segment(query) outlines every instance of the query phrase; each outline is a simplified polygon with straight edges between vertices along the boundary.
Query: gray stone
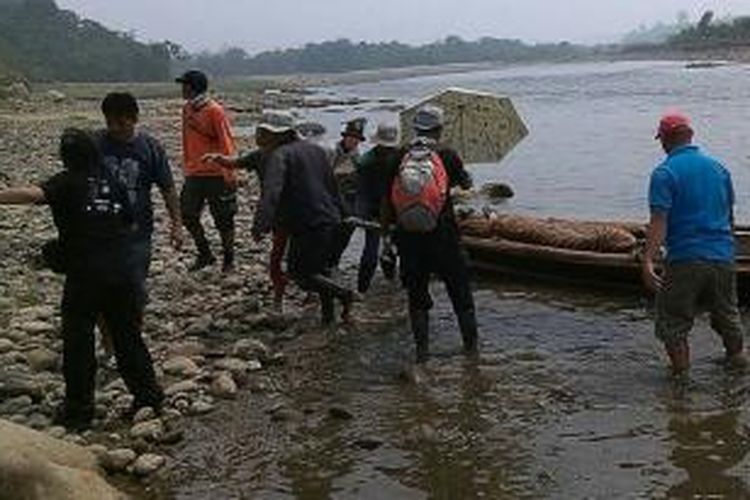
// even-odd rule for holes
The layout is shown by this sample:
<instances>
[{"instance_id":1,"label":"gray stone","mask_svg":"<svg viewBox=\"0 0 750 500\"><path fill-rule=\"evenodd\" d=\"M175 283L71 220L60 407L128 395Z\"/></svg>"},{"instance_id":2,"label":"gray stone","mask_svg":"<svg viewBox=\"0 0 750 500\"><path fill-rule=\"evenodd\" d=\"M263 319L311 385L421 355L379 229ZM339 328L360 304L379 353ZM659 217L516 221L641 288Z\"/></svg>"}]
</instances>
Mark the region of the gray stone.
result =
<instances>
[{"instance_id":1,"label":"gray stone","mask_svg":"<svg viewBox=\"0 0 750 500\"><path fill-rule=\"evenodd\" d=\"M144 407L140 408L133 418L133 422L134 424L145 422L150 420L154 420L156 418L156 414L155 410L151 407Z\"/></svg>"},{"instance_id":2,"label":"gray stone","mask_svg":"<svg viewBox=\"0 0 750 500\"><path fill-rule=\"evenodd\" d=\"M266 359L269 355L269 349L264 343L256 339L241 339L234 344L232 351L233 356L241 359L248 360Z\"/></svg>"},{"instance_id":3,"label":"gray stone","mask_svg":"<svg viewBox=\"0 0 750 500\"><path fill-rule=\"evenodd\" d=\"M11 414L22 414L26 415L30 412L33 401L31 397L27 395L22 395L7 400L0 404L0 414L10 415Z\"/></svg>"},{"instance_id":4,"label":"gray stone","mask_svg":"<svg viewBox=\"0 0 750 500\"><path fill-rule=\"evenodd\" d=\"M211 403L204 400L200 400L193 402L189 410L189 412L194 415L199 415L206 414L211 412L215 409L215 405Z\"/></svg>"},{"instance_id":5,"label":"gray stone","mask_svg":"<svg viewBox=\"0 0 750 500\"><path fill-rule=\"evenodd\" d=\"M132 468L134 474L141 476L146 476L155 472L167 463L165 457L157 454L146 453L138 457Z\"/></svg>"},{"instance_id":6,"label":"gray stone","mask_svg":"<svg viewBox=\"0 0 750 500\"><path fill-rule=\"evenodd\" d=\"M118 449L110 450L100 457L100 463L104 469L110 472L122 472L131 464L136 460L137 456L136 452L134 450L127 448L120 448Z\"/></svg>"},{"instance_id":7,"label":"gray stone","mask_svg":"<svg viewBox=\"0 0 750 500\"><path fill-rule=\"evenodd\" d=\"M48 322L35 320L24 323L20 325L20 329L27 333L31 335L36 335L48 333L55 330L55 326Z\"/></svg>"},{"instance_id":8,"label":"gray stone","mask_svg":"<svg viewBox=\"0 0 750 500\"><path fill-rule=\"evenodd\" d=\"M57 353L45 348L37 348L30 351L26 354L26 360L30 367L36 372L47 371L51 371L57 369L58 357Z\"/></svg>"},{"instance_id":9,"label":"gray stone","mask_svg":"<svg viewBox=\"0 0 750 500\"><path fill-rule=\"evenodd\" d=\"M191 359L185 356L176 356L171 358L163 364L163 368L164 372L171 375L192 377L196 375L200 370L196 363Z\"/></svg>"},{"instance_id":10,"label":"gray stone","mask_svg":"<svg viewBox=\"0 0 750 500\"><path fill-rule=\"evenodd\" d=\"M12 340L5 338L0 338L0 354L3 354L8 352L14 349L15 348L15 344Z\"/></svg>"},{"instance_id":11,"label":"gray stone","mask_svg":"<svg viewBox=\"0 0 750 500\"><path fill-rule=\"evenodd\" d=\"M243 360L238 358L224 358L216 361L215 366L217 368L229 372L234 376L241 376L245 374L248 370L248 361Z\"/></svg>"},{"instance_id":12,"label":"gray stone","mask_svg":"<svg viewBox=\"0 0 750 500\"><path fill-rule=\"evenodd\" d=\"M0 398L5 398L24 395L29 395L32 399L37 400L41 399L43 395L42 387L33 376L13 371L7 372L0 372Z\"/></svg>"},{"instance_id":13,"label":"gray stone","mask_svg":"<svg viewBox=\"0 0 750 500\"><path fill-rule=\"evenodd\" d=\"M185 380L171 385L164 390L165 395L170 396L180 393L186 393L197 392L200 388L197 382L193 380Z\"/></svg>"},{"instance_id":14,"label":"gray stone","mask_svg":"<svg viewBox=\"0 0 750 500\"><path fill-rule=\"evenodd\" d=\"M130 434L131 438L136 439L141 438L155 441L160 439L164 432L164 427L163 422L159 419L154 419L149 421L137 423L130 430Z\"/></svg>"},{"instance_id":15,"label":"gray stone","mask_svg":"<svg viewBox=\"0 0 750 500\"><path fill-rule=\"evenodd\" d=\"M237 394L237 386L231 375L226 372L220 372L214 379L211 385L211 393L215 396L227 399L234 399Z\"/></svg>"}]
</instances>

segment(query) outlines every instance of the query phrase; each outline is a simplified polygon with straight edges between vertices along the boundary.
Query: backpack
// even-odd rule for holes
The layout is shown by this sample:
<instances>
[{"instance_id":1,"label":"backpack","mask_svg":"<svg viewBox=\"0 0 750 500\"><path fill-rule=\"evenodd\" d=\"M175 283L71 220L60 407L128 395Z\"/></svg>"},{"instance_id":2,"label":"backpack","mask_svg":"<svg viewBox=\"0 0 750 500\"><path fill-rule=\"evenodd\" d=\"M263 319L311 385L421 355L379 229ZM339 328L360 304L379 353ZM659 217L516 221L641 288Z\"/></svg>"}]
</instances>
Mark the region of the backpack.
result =
<instances>
[{"instance_id":1,"label":"backpack","mask_svg":"<svg viewBox=\"0 0 750 500\"><path fill-rule=\"evenodd\" d=\"M429 142L425 141L415 141L403 158L392 186L390 196L396 215L396 221L399 227L407 232L420 233L431 232L437 227L440 215L445 205L448 192L448 176L442 160Z\"/></svg>"},{"instance_id":2,"label":"backpack","mask_svg":"<svg viewBox=\"0 0 750 500\"><path fill-rule=\"evenodd\" d=\"M121 246L122 240L133 227L135 218L126 187L120 182L109 168L102 163L100 172L88 174L80 180L82 189L75 194L84 198L77 206L74 231L60 231L60 237L46 242L42 247L42 258L45 265L55 273L64 274L69 272L74 258L78 260L75 264L82 265L81 259L86 259L92 250L99 248L114 248Z\"/></svg>"}]
</instances>

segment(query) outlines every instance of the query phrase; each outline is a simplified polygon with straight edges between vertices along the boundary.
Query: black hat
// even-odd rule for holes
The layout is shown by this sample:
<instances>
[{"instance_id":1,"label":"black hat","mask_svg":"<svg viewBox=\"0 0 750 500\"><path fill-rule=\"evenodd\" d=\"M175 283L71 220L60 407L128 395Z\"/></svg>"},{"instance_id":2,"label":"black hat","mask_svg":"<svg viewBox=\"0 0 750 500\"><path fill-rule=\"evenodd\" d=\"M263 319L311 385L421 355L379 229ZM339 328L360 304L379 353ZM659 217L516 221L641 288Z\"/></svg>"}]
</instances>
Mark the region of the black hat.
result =
<instances>
[{"instance_id":1,"label":"black hat","mask_svg":"<svg viewBox=\"0 0 750 500\"><path fill-rule=\"evenodd\" d=\"M341 132L341 136L345 137L349 136L354 137L362 141L365 141L364 131L367 120L366 118L357 118L346 122L344 130Z\"/></svg>"},{"instance_id":2,"label":"black hat","mask_svg":"<svg viewBox=\"0 0 750 500\"><path fill-rule=\"evenodd\" d=\"M188 85L195 93L200 94L206 92L208 88L208 78L203 72L196 70L191 70L184 73L179 77L175 79L176 82Z\"/></svg>"}]
</instances>

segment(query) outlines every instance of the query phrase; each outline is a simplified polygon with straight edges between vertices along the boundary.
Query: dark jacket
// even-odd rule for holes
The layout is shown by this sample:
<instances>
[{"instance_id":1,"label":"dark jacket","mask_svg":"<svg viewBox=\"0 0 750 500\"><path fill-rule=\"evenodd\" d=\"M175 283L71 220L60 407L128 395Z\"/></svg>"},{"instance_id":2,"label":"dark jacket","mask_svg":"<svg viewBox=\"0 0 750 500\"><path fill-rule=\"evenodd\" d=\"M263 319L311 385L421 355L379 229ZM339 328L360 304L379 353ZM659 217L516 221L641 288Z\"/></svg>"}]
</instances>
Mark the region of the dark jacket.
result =
<instances>
[{"instance_id":1,"label":"dark jacket","mask_svg":"<svg viewBox=\"0 0 750 500\"><path fill-rule=\"evenodd\" d=\"M403 153L399 148L377 145L360 157L357 167L357 192L355 212L357 216L367 219L379 218L380 208L383 201L389 194L389 188L392 182L392 173L398 169Z\"/></svg>"},{"instance_id":2,"label":"dark jacket","mask_svg":"<svg viewBox=\"0 0 750 500\"><path fill-rule=\"evenodd\" d=\"M252 232L257 236L269 232L276 220L282 220L286 229L292 234L299 233L326 225L337 225L341 222L343 210L341 199L327 153L323 148L308 141L297 140L280 147L269 155L265 164L262 194L256 213Z\"/></svg>"}]
</instances>

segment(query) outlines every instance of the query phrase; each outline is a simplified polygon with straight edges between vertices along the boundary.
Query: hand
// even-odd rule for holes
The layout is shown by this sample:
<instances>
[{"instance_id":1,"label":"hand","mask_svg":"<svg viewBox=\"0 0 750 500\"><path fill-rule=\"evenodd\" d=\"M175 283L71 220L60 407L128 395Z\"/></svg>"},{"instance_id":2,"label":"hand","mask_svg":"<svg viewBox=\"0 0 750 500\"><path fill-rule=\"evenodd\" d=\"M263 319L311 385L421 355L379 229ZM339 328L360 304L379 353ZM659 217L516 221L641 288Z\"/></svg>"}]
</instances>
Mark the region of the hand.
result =
<instances>
[{"instance_id":1,"label":"hand","mask_svg":"<svg viewBox=\"0 0 750 500\"><path fill-rule=\"evenodd\" d=\"M177 251L181 250L184 240L181 224L179 223L170 223L170 243L173 248Z\"/></svg>"},{"instance_id":2,"label":"hand","mask_svg":"<svg viewBox=\"0 0 750 500\"><path fill-rule=\"evenodd\" d=\"M649 290L655 293L663 289L664 284L663 279L656 271L654 267L653 262L649 261L645 261L642 270L642 277L645 287Z\"/></svg>"},{"instance_id":3,"label":"hand","mask_svg":"<svg viewBox=\"0 0 750 500\"><path fill-rule=\"evenodd\" d=\"M218 153L206 153L201 157L201 161L205 163L208 162L214 162L222 166L229 166L230 158L222 154Z\"/></svg>"}]
</instances>

